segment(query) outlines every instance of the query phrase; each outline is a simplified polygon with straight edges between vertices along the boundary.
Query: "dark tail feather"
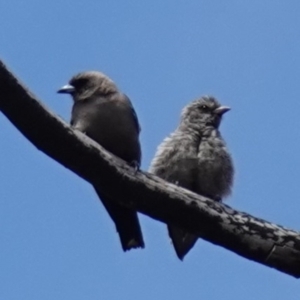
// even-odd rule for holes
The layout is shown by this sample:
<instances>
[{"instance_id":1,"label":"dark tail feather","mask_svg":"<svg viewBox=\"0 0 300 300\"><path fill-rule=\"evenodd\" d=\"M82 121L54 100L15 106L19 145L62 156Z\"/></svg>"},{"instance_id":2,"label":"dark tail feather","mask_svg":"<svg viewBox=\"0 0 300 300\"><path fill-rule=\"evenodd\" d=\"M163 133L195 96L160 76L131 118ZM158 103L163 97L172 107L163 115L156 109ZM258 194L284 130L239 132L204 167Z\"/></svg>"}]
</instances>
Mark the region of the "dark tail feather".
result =
<instances>
[{"instance_id":1,"label":"dark tail feather","mask_svg":"<svg viewBox=\"0 0 300 300\"><path fill-rule=\"evenodd\" d=\"M185 231L185 230L179 228L173 225L168 225L168 227L169 235L171 239L176 253L179 259L182 260L195 244L198 238L198 237Z\"/></svg>"},{"instance_id":2,"label":"dark tail feather","mask_svg":"<svg viewBox=\"0 0 300 300\"><path fill-rule=\"evenodd\" d=\"M141 229L138 218L137 212L122 206L113 202L109 200L109 197L103 195L99 190L95 189L103 204L110 216L114 222L122 245L123 250L126 251L135 248L144 248L144 243Z\"/></svg>"}]
</instances>

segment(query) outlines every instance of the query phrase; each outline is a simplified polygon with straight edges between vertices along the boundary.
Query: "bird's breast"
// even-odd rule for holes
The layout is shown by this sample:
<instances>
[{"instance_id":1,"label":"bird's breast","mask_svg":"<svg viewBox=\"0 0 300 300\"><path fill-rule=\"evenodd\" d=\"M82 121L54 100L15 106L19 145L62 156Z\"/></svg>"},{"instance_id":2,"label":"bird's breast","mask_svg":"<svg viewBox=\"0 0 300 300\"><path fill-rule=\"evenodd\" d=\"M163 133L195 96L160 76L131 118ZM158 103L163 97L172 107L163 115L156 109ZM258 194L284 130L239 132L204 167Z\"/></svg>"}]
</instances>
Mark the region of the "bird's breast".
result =
<instances>
[{"instance_id":1,"label":"bird's breast","mask_svg":"<svg viewBox=\"0 0 300 300\"><path fill-rule=\"evenodd\" d=\"M232 162L230 155L227 150L224 142L218 138L214 140L203 140L199 146L198 159L198 184L200 189L202 193L213 196L220 197L224 196L230 193L230 188L232 184L233 171L233 167Z\"/></svg>"},{"instance_id":2,"label":"bird's breast","mask_svg":"<svg viewBox=\"0 0 300 300\"><path fill-rule=\"evenodd\" d=\"M125 160L129 162L134 161L140 162L140 153L139 134L136 128L133 117L130 111L121 106L118 106L108 102L101 102L95 103L87 101L83 103L78 103L78 106L74 105L72 117L74 127L79 127L78 129L82 131L105 148L107 150ZM75 125L80 124L80 127Z\"/></svg>"}]
</instances>

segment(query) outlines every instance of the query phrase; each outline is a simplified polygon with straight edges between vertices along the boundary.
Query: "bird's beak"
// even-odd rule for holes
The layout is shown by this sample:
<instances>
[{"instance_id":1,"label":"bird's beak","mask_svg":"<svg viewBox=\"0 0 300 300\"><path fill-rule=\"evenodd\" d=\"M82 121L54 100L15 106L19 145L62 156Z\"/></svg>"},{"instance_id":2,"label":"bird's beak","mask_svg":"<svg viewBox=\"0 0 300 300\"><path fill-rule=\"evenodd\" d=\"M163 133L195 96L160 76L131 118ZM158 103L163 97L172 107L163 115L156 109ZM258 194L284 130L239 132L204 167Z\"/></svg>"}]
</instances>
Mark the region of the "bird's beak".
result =
<instances>
[{"instance_id":1,"label":"bird's beak","mask_svg":"<svg viewBox=\"0 0 300 300\"><path fill-rule=\"evenodd\" d=\"M74 86L68 84L66 85L65 85L58 90L57 93L61 93L72 94L75 90Z\"/></svg>"},{"instance_id":2,"label":"bird's beak","mask_svg":"<svg viewBox=\"0 0 300 300\"><path fill-rule=\"evenodd\" d=\"M214 110L214 113L221 116L222 115L231 109L230 107L225 106L221 106L217 108Z\"/></svg>"}]
</instances>

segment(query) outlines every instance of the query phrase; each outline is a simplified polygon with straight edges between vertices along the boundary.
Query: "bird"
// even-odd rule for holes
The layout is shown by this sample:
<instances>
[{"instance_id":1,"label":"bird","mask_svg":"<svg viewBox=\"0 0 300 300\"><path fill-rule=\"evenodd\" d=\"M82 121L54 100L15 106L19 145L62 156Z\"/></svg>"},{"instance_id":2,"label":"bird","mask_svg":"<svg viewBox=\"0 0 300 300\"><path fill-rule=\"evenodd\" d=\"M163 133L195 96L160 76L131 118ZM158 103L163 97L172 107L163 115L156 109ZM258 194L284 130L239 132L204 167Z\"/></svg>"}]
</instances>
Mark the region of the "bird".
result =
<instances>
[{"instance_id":1,"label":"bird","mask_svg":"<svg viewBox=\"0 0 300 300\"><path fill-rule=\"evenodd\" d=\"M68 84L60 88L57 92L64 94L70 94L73 100L73 104L70 123L73 128L82 132L102 146L107 150L133 166L138 170L141 162L141 147L139 139L139 135L141 130L137 115L129 98L119 90L115 83L106 75L97 71L87 71L78 73L71 78ZM105 195L97 186L94 186L95 190L114 223L119 236L123 251L125 251L136 248L143 248L145 246L137 212L124 206L118 204L111 201L109 195Z\"/></svg>"},{"instance_id":2,"label":"bird","mask_svg":"<svg viewBox=\"0 0 300 300\"><path fill-rule=\"evenodd\" d=\"M219 202L225 197L230 195L233 183L234 175L234 167L232 158L220 133L219 128L223 114L231 109L226 106L221 106L217 99L211 96L204 96L191 102L183 108L179 124L176 130L167 137L163 141L158 147L155 155L150 164L149 172L167 181L187 189L193 192L207 197ZM167 224L168 231L178 258L182 261L185 256L194 246L198 238L196 235L190 233L174 224Z\"/></svg>"}]
</instances>

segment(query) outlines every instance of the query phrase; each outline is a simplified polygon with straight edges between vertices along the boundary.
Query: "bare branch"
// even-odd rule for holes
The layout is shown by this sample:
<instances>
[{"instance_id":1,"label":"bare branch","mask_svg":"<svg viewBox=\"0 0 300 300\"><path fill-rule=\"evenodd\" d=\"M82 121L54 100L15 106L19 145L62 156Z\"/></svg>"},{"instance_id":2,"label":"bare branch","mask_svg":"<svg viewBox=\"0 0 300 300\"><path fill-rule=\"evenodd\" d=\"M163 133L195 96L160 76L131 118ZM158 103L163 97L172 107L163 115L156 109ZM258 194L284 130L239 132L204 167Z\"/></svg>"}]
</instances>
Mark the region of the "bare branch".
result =
<instances>
[{"instance_id":1,"label":"bare branch","mask_svg":"<svg viewBox=\"0 0 300 300\"><path fill-rule=\"evenodd\" d=\"M40 150L91 183L97 185L105 194L110 194L113 201L117 201L157 220L167 223L173 223L184 228L206 240L230 250L244 257L281 271L298 278L300 277L300 234L269 222L235 210L226 205L208 199L166 182L145 172L139 172L135 174L134 170L124 162L106 151L100 146L84 135L74 131L64 122L44 107L31 92L24 87L0 61L0 109L3 113L22 133L29 140Z\"/></svg>"}]
</instances>

